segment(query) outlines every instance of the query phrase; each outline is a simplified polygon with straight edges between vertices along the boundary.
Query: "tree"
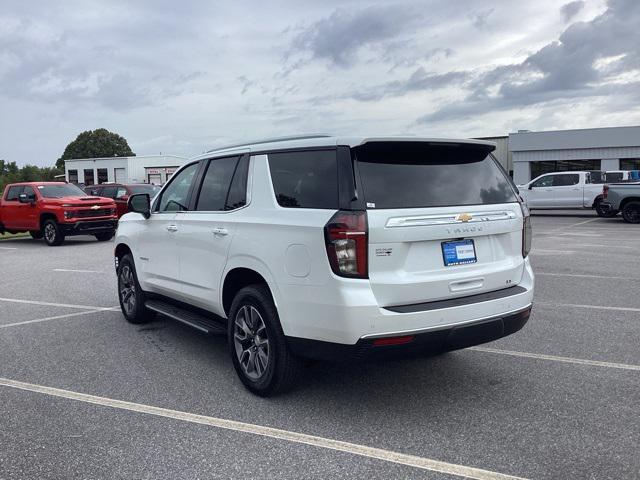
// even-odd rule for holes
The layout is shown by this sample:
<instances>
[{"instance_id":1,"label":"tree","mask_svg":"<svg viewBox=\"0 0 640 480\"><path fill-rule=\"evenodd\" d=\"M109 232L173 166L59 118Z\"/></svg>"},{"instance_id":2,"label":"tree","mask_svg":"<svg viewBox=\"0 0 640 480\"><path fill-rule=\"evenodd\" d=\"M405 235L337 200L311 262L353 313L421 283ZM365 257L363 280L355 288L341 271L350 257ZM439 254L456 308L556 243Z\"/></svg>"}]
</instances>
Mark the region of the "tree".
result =
<instances>
[{"instance_id":1,"label":"tree","mask_svg":"<svg viewBox=\"0 0 640 480\"><path fill-rule=\"evenodd\" d=\"M129 146L125 138L117 134L102 128L82 132L75 140L68 144L62 155L56 162L56 167L62 170L64 169L64 160L78 158L95 158L121 156L136 156Z\"/></svg>"}]
</instances>

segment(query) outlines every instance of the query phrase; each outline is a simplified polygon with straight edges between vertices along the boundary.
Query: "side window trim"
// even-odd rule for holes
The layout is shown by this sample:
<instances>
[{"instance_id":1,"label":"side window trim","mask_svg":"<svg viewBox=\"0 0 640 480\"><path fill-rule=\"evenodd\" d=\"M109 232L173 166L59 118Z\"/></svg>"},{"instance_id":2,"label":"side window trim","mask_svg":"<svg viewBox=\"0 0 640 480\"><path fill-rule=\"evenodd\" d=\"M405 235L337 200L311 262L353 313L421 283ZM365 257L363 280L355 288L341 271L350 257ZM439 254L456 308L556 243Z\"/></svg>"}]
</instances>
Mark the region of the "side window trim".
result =
<instances>
[{"instance_id":1,"label":"side window trim","mask_svg":"<svg viewBox=\"0 0 640 480\"><path fill-rule=\"evenodd\" d=\"M163 196L167 189L183 170L187 169L189 166L198 164L198 167L191 184L189 190L187 197L187 205L190 211L192 208L192 202L194 186L197 184L202 173L203 161L200 160L186 164L172 175L169 181L162 188L162 189L155 198L151 212L154 214L174 214L178 213L174 211L164 212L160 212L159 207Z\"/></svg>"}]
</instances>

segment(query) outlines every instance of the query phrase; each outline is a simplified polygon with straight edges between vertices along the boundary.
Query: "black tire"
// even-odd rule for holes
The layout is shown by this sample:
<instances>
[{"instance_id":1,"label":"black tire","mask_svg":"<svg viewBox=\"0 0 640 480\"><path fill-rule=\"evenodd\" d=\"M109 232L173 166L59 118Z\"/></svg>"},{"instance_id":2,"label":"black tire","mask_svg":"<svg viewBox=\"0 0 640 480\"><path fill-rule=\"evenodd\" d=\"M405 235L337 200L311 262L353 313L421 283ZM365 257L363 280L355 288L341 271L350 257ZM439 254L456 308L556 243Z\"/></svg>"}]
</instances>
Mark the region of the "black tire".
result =
<instances>
[{"instance_id":1,"label":"black tire","mask_svg":"<svg viewBox=\"0 0 640 480\"><path fill-rule=\"evenodd\" d=\"M113 231L110 231L106 232L98 233L94 235L97 240L97 241L102 242L111 240L113 237L115 232Z\"/></svg>"},{"instance_id":2,"label":"black tire","mask_svg":"<svg viewBox=\"0 0 640 480\"><path fill-rule=\"evenodd\" d=\"M49 246L59 246L64 242L65 236L56 221L51 219L46 219L42 226L42 230L45 241Z\"/></svg>"},{"instance_id":3,"label":"black tire","mask_svg":"<svg viewBox=\"0 0 640 480\"><path fill-rule=\"evenodd\" d=\"M266 397L287 391L295 384L302 368L302 361L291 354L280 324L278 313L269 290L265 285L250 285L242 289L237 293L231 305L228 326L228 342L229 350L235 370L245 387L253 393L259 396ZM248 372L248 366L251 362L250 346L253 346L254 365L253 372ZM263 360L264 355L260 356L260 349L264 354L263 342L266 340L267 356L266 367ZM259 314L260 320L248 320L254 309ZM253 336L240 326L244 319L248 319L245 324L252 332ZM260 321L265 325L263 329L259 327ZM263 372L259 373L260 365Z\"/></svg>"},{"instance_id":4,"label":"black tire","mask_svg":"<svg viewBox=\"0 0 640 480\"><path fill-rule=\"evenodd\" d=\"M622 209L622 217L625 222L629 223L636 224L640 223L640 201L631 201L626 203Z\"/></svg>"},{"instance_id":5,"label":"black tire","mask_svg":"<svg viewBox=\"0 0 640 480\"><path fill-rule=\"evenodd\" d=\"M145 306L146 296L140 286L138 281L134 263L131 255L126 255L119 260L117 275L118 277L118 297L122 312L127 321L134 324L140 324L149 322L154 318L155 312L148 310Z\"/></svg>"},{"instance_id":6,"label":"black tire","mask_svg":"<svg viewBox=\"0 0 640 480\"><path fill-rule=\"evenodd\" d=\"M38 240L43 238L43 234L42 231L29 231L29 233L33 239L34 239Z\"/></svg>"},{"instance_id":7,"label":"black tire","mask_svg":"<svg viewBox=\"0 0 640 480\"><path fill-rule=\"evenodd\" d=\"M619 210L607 209L603 208L602 205L602 200L598 200L595 205L595 209L598 216L604 218L612 218L616 216L619 212Z\"/></svg>"}]
</instances>

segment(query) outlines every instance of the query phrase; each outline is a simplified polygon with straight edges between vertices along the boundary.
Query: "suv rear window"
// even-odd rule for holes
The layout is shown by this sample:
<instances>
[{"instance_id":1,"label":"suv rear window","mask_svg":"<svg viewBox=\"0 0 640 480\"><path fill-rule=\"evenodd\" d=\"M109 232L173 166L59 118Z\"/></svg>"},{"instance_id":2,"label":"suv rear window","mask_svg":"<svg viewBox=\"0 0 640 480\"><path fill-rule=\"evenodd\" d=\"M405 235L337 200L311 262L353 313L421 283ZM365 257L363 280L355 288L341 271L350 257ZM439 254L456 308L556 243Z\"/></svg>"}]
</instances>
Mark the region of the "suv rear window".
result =
<instances>
[{"instance_id":1,"label":"suv rear window","mask_svg":"<svg viewBox=\"0 0 640 480\"><path fill-rule=\"evenodd\" d=\"M338 182L337 159L336 150L322 150L320 151L309 151L274 153L268 155L273 186L278 204L283 207L295 208L338 209Z\"/></svg>"},{"instance_id":2,"label":"suv rear window","mask_svg":"<svg viewBox=\"0 0 640 480\"><path fill-rule=\"evenodd\" d=\"M489 153L490 149L484 145L446 144L432 144L421 142L370 142L354 149L366 202L368 208L386 209L509 203L518 201L514 191L504 171Z\"/></svg>"}]
</instances>

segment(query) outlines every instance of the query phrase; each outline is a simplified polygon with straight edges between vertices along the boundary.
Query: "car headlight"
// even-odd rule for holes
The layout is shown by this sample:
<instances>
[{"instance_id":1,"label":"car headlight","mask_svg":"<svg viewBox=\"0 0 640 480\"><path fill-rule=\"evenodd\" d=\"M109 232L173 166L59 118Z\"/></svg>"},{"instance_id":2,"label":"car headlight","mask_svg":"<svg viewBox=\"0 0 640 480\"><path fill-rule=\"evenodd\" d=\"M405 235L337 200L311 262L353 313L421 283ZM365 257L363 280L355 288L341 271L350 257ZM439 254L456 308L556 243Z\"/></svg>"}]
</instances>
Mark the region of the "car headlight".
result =
<instances>
[{"instance_id":1,"label":"car headlight","mask_svg":"<svg viewBox=\"0 0 640 480\"><path fill-rule=\"evenodd\" d=\"M69 219L69 218L73 218L74 214L74 212L70 211L64 211L64 218Z\"/></svg>"}]
</instances>

